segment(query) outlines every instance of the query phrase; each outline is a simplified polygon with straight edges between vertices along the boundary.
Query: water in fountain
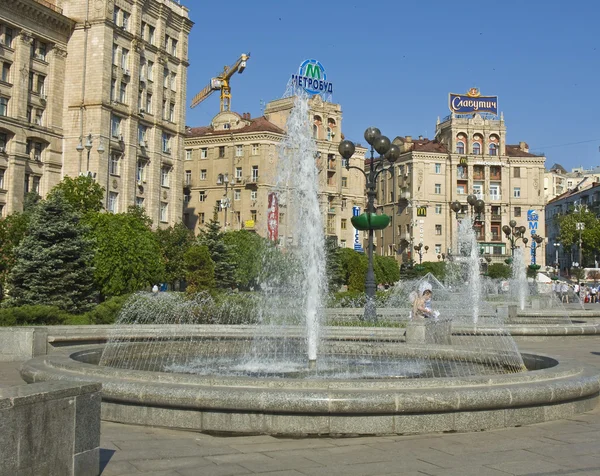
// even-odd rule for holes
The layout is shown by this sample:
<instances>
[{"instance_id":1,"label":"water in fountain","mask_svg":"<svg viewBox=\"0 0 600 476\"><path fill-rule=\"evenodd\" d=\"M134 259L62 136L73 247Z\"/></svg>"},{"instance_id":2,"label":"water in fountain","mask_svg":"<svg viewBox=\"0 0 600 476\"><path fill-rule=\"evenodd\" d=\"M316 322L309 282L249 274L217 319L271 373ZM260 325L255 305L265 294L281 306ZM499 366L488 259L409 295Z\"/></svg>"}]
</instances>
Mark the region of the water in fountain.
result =
<instances>
[{"instance_id":1,"label":"water in fountain","mask_svg":"<svg viewBox=\"0 0 600 476\"><path fill-rule=\"evenodd\" d=\"M511 291L513 295L517 300L519 309L524 310L525 308L526 298L529 294L528 285L526 274L524 254L523 249L517 246L514 251L512 266L512 272Z\"/></svg>"},{"instance_id":2,"label":"water in fountain","mask_svg":"<svg viewBox=\"0 0 600 476\"><path fill-rule=\"evenodd\" d=\"M476 325L478 322L480 309L481 297L480 255L479 248L471 219L465 219L460 222L458 229L458 244L459 254L465 263L468 274L468 286L470 290L470 299L467 301L472 310L472 323Z\"/></svg>"}]
</instances>

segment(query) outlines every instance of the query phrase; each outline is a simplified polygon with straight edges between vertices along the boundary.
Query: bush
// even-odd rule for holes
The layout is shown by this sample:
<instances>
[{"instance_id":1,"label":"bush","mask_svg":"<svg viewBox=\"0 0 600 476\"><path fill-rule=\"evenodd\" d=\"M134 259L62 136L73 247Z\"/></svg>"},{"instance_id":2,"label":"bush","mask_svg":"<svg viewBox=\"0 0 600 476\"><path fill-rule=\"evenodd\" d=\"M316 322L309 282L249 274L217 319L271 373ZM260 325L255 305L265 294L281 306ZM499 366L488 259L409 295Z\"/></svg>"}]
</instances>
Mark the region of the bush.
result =
<instances>
[{"instance_id":1,"label":"bush","mask_svg":"<svg viewBox=\"0 0 600 476\"><path fill-rule=\"evenodd\" d=\"M366 303L366 295L364 292L356 291L343 292L333 293L328 296L327 307L334 308L357 308L364 307ZM381 291L377 291L375 297L376 306L380 307L385 305L390 296L389 292Z\"/></svg>"},{"instance_id":2,"label":"bush","mask_svg":"<svg viewBox=\"0 0 600 476\"><path fill-rule=\"evenodd\" d=\"M124 304L131 295L122 295L113 297L99 304L93 309L85 314L85 320L88 322L81 322L84 324L113 324L115 321Z\"/></svg>"},{"instance_id":3,"label":"bush","mask_svg":"<svg viewBox=\"0 0 600 476\"><path fill-rule=\"evenodd\" d=\"M0 309L0 326L13 326L48 325L57 325L62 324L71 317L68 313L61 311L57 306L35 305L25 305L17 307L9 307Z\"/></svg>"},{"instance_id":4,"label":"bush","mask_svg":"<svg viewBox=\"0 0 600 476\"><path fill-rule=\"evenodd\" d=\"M500 263L495 263L488 266L487 275L489 277L492 279L510 279L512 275L512 270L510 266Z\"/></svg>"}]
</instances>

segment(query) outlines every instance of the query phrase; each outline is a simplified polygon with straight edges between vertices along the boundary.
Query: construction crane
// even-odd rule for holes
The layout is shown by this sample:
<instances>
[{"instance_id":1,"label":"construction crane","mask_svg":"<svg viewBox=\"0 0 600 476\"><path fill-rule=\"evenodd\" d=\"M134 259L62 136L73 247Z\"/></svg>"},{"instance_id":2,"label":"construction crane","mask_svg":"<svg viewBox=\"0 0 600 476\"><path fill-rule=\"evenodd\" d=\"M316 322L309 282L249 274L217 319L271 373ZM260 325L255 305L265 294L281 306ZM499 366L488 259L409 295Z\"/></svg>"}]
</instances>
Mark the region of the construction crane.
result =
<instances>
[{"instance_id":1,"label":"construction crane","mask_svg":"<svg viewBox=\"0 0 600 476\"><path fill-rule=\"evenodd\" d=\"M190 107L193 108L209 97L214 91L219 90L221 91L220 102L220 111L230 111L231 89L229 85L229 82L231 78L236 72L240 74L244 71L247 62L250 57L250 53L246 54L242 54L236 62L230 66L225 66L223 72L216 77L212 78L209 84L194 97Z\"/></svg>"}]
</instances>

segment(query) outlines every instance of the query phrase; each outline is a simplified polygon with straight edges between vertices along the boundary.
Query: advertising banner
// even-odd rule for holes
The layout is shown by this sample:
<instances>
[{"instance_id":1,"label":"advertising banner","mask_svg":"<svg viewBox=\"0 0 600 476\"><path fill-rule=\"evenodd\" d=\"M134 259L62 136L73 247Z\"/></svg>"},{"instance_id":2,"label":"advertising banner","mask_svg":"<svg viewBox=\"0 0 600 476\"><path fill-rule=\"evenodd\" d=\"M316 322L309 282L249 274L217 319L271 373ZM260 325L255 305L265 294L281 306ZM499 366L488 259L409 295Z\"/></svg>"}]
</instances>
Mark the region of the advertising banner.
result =
<instances>
[{"instance_id":1,"label":"advertising banner","mask_svg":"<svg viewBox=\"0 0 600 476\"><path fill-rule=\"evenodd\" d=\"M270 192L268 195L268 214L267 219L268 235L268 239L275 242L278 240L279 214L279 210L277 194L274 192Z\"/></svg>"},{"instance_id":2,"label":"advertising banner","mask_svg":"<svg viewBox=\"0 0 600 476\"><path fill-rule=\"evenodd\" d=\"M452 113L459 114L490 113L496 115L498 114L498 96L482 96L477 88L471 88L467 94L459 94L449 93L449 107Z\"/></svg>"},{"instance_id":3,"label":"advertising banner","mask_svg":"<svg viewBox=\"0 0 600 476\"><path fill-rule=\"evenodd\" d=\"M364 251L360 242L360 233L358 229L354 228L353 229L353 235L354 239L353 242L353 246L354 250L360 252L364 252ZM354 205L353 210L353 216L359 216L361 212L360 211L360 207Z\"/></svg>"}]
</instances>

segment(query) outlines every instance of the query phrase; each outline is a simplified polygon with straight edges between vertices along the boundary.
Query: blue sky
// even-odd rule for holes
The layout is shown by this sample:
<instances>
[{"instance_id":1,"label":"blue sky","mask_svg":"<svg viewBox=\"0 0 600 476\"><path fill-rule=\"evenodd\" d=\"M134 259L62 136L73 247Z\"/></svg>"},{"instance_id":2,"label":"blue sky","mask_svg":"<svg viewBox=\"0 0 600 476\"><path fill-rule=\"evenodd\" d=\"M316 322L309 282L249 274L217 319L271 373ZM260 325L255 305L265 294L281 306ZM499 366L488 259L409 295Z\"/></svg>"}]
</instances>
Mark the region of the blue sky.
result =
<instances>
[{"instance_id":1,"label":"blue sky","mask_svg":"<svg viewBox=\"0 0 600 476\"><path fill-rule=\"evenodd\" d=\"M323 64L334 87L334 102L341 104L343 112L342 129L347 138L360 142L365 128L374 124L391 138L398 135L433 136L436 118L448 115L448 92L465 93L470 87L478 87L483 95L497 95L507 126L507 142L527 141L532 151L546 152L548 167L557 162L569 169L581 165L588 167L600 165L600 67L599 2L576 0L506 0L501 2L443 1L439 0L366 2L334 0L317 2L278 0L230 1L226 3L183 0L195 24L190 37L190 67L188 73L188 101L228 64L233 63L244 51L252 54L245 71L232 79L232 111L261 115L261 103L282 97L288 80L305 58L316 58ZM188 109L187 124L191 126L207 125L220 108L217 92L196 108Z\"/></svg>"}]
</instances>

